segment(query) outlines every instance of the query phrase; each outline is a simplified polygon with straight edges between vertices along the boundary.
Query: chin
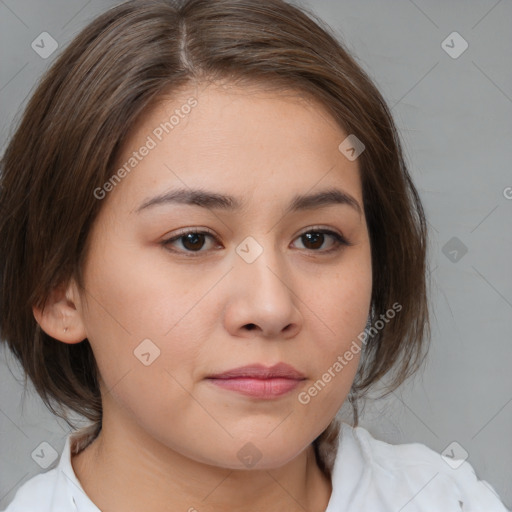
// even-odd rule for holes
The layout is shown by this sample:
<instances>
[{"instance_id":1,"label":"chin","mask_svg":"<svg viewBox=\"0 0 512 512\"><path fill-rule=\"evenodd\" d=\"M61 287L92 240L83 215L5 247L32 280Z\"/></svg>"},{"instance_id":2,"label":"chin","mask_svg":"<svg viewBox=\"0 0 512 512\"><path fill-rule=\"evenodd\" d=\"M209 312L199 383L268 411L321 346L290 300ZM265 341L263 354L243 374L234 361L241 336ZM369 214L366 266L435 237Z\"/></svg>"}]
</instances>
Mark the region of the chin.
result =
<instances>
[{"instance_id":1,"label":"chin","mask_svg":"<svg viewBox=\"0 0 512 512\"><path fill-rule=\"evenodd\" d=\"M232 445L233 449L229 448L217 457L212 457L207 463L223 468L235 470L264 470L277 469L284 466L292 460L301 454L302 450L298 445L283 446L283 444L269 443L268 440L262 439L259 443L257 440L251 441L233 441ZM225 456L229 453L229 457Z\"/></svg>"}]
</instances>

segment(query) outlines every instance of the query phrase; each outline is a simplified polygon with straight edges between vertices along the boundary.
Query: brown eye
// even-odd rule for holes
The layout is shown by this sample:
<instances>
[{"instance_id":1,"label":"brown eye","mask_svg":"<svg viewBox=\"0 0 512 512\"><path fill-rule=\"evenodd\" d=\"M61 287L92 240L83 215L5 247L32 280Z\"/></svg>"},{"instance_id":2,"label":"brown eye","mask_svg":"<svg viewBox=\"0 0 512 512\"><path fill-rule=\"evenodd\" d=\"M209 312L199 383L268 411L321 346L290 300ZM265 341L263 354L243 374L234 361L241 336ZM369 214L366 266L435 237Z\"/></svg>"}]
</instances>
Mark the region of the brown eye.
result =
<instances>
[{"instance_id":1,"label":"brown eye","mask_svg":"<svg viewBox=\"0 0 512 512\"><path fill-rule=\"evenodd\" d=\"M203 247L204 243L204 239L205 235L200 233L190 233L179 238L182 239L182 244L186 249L194 251L199 250Z\"/></svg>"},{"instance_id":2,"label":"brown eye","mask_svg":"<svg viewBox=\"0 0 512 512\"><path fill-rule=\"evenodd\" d=\"M325 233L314 232L312 233L307 233L301 236L301 238L305 246L309 249L317 249L321 248L325 240Z\"/></svg>"},{"instance_id":3,"label":"brown eye","mask_svg":"<svg viewBox=\"0 0 512 512\"><path fill-rule=\"evenodd\" d=\"M347 246L352 245L342 235L330 230L310 230L303 233L298 237L302 242L305 249L321 253L329 253L338 250L343 246ZM330 248L328 242L327 242L328 248L321 249L326 243L330 238L331 240Z\"/></svg>"},{"instance_id":4,"label":"brown eye","mask_svg":"<svg viewBox=\"0 0 512 512\"><path fill-rule=\"evenodd\" d=\"M211 233L207 231L193 230L185 231L177 235L163 241L162 244L170 250L176 252L191 256L199 255L208 251L206 250L202 250L205 246L205 242L207 239L216 240L215 236ZM180 245L177 245L178 241Z\"/></svg>"}]
</instances>

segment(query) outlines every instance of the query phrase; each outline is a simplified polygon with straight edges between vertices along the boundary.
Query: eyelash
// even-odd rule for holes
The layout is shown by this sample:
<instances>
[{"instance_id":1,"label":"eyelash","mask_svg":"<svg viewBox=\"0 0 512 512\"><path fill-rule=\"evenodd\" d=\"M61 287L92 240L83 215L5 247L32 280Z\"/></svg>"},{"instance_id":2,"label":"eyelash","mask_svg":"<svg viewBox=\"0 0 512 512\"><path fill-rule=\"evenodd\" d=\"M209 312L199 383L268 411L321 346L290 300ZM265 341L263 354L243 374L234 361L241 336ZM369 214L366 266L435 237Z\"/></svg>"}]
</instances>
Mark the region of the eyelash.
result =
<instances>
[{"instance_id":1,"label":"eyelash","mask_svg":"<svg viewBox=\"0 0 512 512\"><path fill-rule=\"evenodd\" d=\"M335 245L332 249L321 251L322 250L305 249L314 253L319 253L325 255L340 251L345 246L352 246L353 244L340 234L329 229L328 229L314 227L300 233L296 238L299 238L307 234L324 234L332 236L335 241ZM208 251L190 251L186 250L184 251L172 249L168 247L174 242L179 240L190 234L204 235L211 236L214 240L218 241L214 233L209 230L191 229L187 229L189 230L183 231L172 237L161 242L162 245L172 252L181 254L187 257L199 257L203 253Z\"/></svg>"}]
</instances>

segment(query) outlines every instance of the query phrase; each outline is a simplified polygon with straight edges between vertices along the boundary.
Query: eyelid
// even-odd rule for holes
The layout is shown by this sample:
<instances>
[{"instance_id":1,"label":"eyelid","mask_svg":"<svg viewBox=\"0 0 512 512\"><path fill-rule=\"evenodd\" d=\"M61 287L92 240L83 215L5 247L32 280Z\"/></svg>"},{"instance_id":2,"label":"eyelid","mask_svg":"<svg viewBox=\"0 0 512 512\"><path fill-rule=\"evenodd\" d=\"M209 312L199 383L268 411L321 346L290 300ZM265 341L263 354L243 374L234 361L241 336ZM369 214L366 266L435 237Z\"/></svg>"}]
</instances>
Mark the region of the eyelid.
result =
<instances>
[{"instance_id":1,"label":"eyelid","mask_svg":"<svg viewBox=\"0 0 512 512\"><path fill-rule=\"evenodd\" d=\"M208 228L198 227L190 227L188 228L184 228L180 229L173 233L172 237L170 237L170 239L173 239L178 238L187 234L191 233L195 233L202 234L207 233L211 235L215 238L217 238L217 237L214 231ZM167 238L168 241L169 239L169 238Z\"/></svg>"},{"instance_id":2,"label":"eyelid","mask_svg":"<svg viewBox=\"0 0 512 512\"><path fill-rule=\"evenodd\" d=\"M202 227L189 227L180 229L175 232L173 232L172 236L168 236L160 242L169 252L183 256L192 258L207 255L210 251L186 251L173 249L168 247L174 242L178 240L188 234L196 234L209 235L218 245L219 240L214 231L208 228Z\"/></svg>"},{"instance_id":3,"label":"eyelid","mask_svg":"<svg viewBox=\"0 0 512 512\"><path fill-rule=\"evenodd\" d=\"M307 233L314 232L320 232L332 235L338 237L343 240L346 245L355 245L350 242L344 235L341 231L337 230L337 229L326 226L319 225L315 225L304 229L296 235L294 239L303 235Z\"/></svg>"},{"instance_id":4,"label":"eyelid","mask_svg":"<svg viewBox=\"0 0 512 512\"><path fill-rule=\"evenodd\" d=\"M325 234L334 238L335 242L334 247L330 248L332 249L318 251L312 250L306 252L311 255L328 256L334 253L338 253L345 247L353 246L354 244L347 239L342 232L336 229L330 227L317 225L315 226L311 226L303 230L297 235L295 236L294 240L302 236L307 233L318 233Z\"/></svg>"}]
</instances>

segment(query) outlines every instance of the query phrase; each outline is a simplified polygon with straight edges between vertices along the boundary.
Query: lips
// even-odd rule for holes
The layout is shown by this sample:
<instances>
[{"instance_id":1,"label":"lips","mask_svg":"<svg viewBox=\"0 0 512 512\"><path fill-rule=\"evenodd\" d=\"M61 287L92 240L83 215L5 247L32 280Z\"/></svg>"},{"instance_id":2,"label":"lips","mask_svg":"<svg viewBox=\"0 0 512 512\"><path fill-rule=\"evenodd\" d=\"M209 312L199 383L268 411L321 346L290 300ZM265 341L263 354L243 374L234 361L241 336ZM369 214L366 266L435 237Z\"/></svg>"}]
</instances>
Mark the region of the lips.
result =
<instances>
[{"instance_id":1,"label":"lips","mask_svg":"<svg viewBox=\"0 0 512 512\"><path fill-rule=\"evenodd\" d=\"M279 363L271 367L267 367L260 364L249 365L210 376L207 378L220 379L244 378L261 379L265 379L280 378L298 380L304 379L304 375L293 367L285 363Z\"/></svg>"},{"instance_id":2,"label":"lips","mask_svg":"<svg viewBox=\"0 0 512 512\"><path fill-rule=\"evenodd\" d=\"M207 377L207 380L221 389L233 391L259 399L270 399L279 397L288 393L298 386L305 378L303 374L290 365L284 363L280 363L271 367L258 364L245 366Z\"/></svg>"}]
</instances>

